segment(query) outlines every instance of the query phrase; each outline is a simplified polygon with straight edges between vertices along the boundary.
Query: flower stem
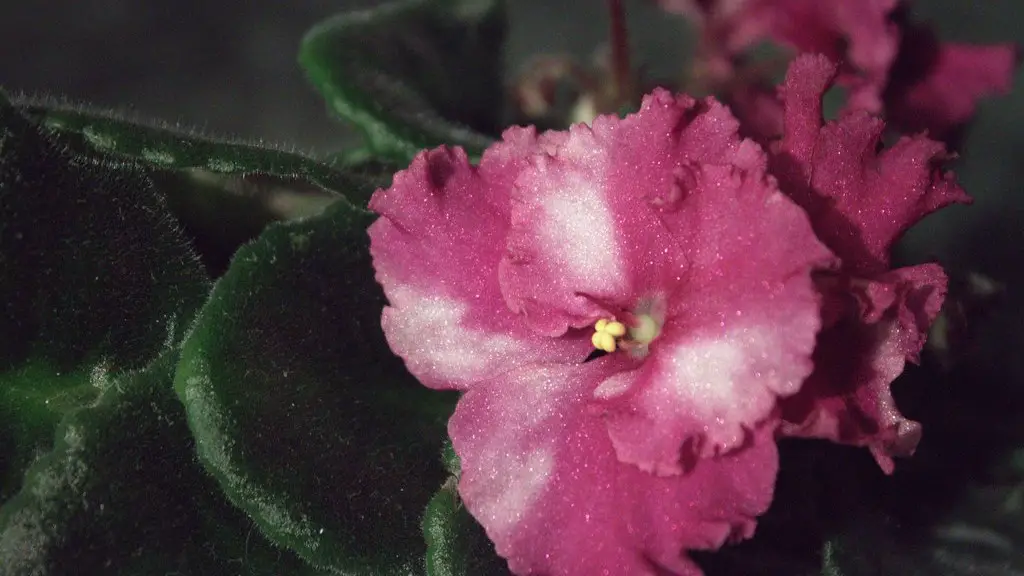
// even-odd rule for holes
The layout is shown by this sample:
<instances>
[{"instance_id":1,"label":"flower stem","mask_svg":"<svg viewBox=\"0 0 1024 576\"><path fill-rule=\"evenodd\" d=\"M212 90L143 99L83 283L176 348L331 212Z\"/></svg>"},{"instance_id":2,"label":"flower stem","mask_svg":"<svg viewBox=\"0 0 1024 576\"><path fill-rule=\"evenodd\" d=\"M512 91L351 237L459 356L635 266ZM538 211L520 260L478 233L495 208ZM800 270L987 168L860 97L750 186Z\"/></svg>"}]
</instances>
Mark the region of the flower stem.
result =
<instances>
[{"instance_id":1,"label":"flower stem","mask_svg":"<svg viewBox=\"0 0 1024 576\"><path fill-rule=\"evenodd\" d=\"M610 37L614 91L613 97L616 108L628 105L632 99L634 90L630 58L629 43L624 9L622 0L608 0L610 20Z\"/></svg>"}]
</instances>

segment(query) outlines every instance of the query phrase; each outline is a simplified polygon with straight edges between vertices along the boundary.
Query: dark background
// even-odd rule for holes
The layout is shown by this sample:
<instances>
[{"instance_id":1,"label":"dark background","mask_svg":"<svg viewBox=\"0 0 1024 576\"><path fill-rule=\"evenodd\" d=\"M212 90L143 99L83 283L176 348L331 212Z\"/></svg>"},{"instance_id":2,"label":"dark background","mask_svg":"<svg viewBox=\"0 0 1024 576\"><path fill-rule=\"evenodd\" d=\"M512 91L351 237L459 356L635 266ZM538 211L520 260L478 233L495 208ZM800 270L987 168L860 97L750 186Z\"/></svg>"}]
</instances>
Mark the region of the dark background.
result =
<instances>
[{"instance_id":1,"label":"dark background","mask_svg":"<svg viewBox=\"0 0 1024 576\"><path fill-rule=\"evenodd\" d=\"M256 0L252 1L154 0L50 0L46 2L0 2L0 85L9 91L60 95L105 107L131 110L146 116L203 128L216 134L266 140L325 153L339 147L349 132L327 116L323 103L306 82L296 63L296 51L303 33L316 22L340 10L376 4L369 0ZM529 53L566 50L586 56L603 38L606 24L602 3L593 0L511 1L510 69L516 68ZM652 47L652 24L661 45L654 48L681 55L680 19L653 18L655 10L638 2L632 15L642 26L644 48Z\"/></svg>"},{"instance_id":2,"label":"dark background","mask_svg":"<svg viewBox=\"0 0 1024 576\"><path fill-rule=\"evenodd\" d=\"M328 115L320 98L307 84L294 59L303 31L336 11L376 3L371 0L49 0L45 2L0 2L0 86L9 91L53 95L197 127L215 135L264 140L324 155L352 142L352 133ZM985 101L965 144L957 168L966 189L978 199L973 208L947 210L915 230L907 243L912 260L935 255L954 266L978 268L1010 281L1020 274L1024 257L1024 75L1018 74L1014 95ZM511 28L506 69L515 71L529 54L566 50L585 57L605 38L604 2L596 0L510 0ZM945 39L982 42L1018 41L1024 28L1024 0L918 0L913 3L917 17L932 21ZM641 61L669 74L688 52L689 38L683 19L662 15L646 1L629 0L632 37Z\"/></svg>"},{"instance_id":3,"label":"dark background","mask_svg":"<svg viewBox=\"0 0 1024 576\"><path fill-rule=\"evenodd\" d=\"M267 140L322 152L334 149L349 132L328 117L322 103L306 82L295 61L297 46L306 28L339 10L375 5L374 0L49 0L45 2L0 2L0 86L8 90L66 96L72 100L137 112L143 115L203 128L220 135ZM606 23L604 3L598 0L510 0L511 29L507 70L516 70L529 54L565 50L586 57L604 38ZM1013 40L1024 27L1024 3L1019 0L918 0L914 4L920 16L934 20L946 38L993 41ZM633 40L642 60L665 72L685 55L690 40L683 19L661 15L644 0L629 1ZM1004 102L987 105L981 124L1013 108L1015 119L1024 120L1022 106L1010 107Z\"/></svg>"}]
</instances>

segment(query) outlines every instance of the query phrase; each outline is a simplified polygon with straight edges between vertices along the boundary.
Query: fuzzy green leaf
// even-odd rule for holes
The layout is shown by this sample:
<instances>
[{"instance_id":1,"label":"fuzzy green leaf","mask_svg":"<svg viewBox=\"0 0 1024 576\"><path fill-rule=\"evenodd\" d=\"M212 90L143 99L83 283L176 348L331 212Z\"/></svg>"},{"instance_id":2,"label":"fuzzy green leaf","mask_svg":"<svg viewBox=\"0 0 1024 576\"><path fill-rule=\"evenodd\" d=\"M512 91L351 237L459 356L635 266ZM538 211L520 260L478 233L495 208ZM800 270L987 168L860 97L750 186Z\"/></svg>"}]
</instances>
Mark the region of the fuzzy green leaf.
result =
<instances>
[{"instance_id":1,"label":"fuzzy green leaf","mask_svg":"<svg viewBox=\"0 0 1024 576\"><path fill-rule=\"evenodd\" d=\"M207 136L196 129L164 123L125 118L113 112L43 99L20 99L14 103L24 114L52 131L54 135L78 150L93 150L136 162L152 168L175 171L190 170L225 176L258 174L269 175L286 182L296 182L308 188L313 186L340 194L353 188L355 183L352 175L298 152L274 147L264 142L247 142L218 139Z\"/></svg>"},{"instance_id":2,"label":"fuzzy green leaf","mask_svg":"<svg viewBox=\"0 0 1024 576\"><path fill-rule=\"evenodd\" d=\"M423 518L423 532L427 545L426 570L428 576L474 576L479 575L498 576L509 573L506 561L497 555L492 544L483 529L468 512L462 504L457 491L457 479L452 477L441 488L430 501Z\"/></svg>"},{"instance_id":3,"label":"fuzzy green leaf","mask_svg":"<svg viewBox=\"0 0 1024 576\"><path fill-rule=\"evenodd\" d=\"M502 52L506 22L505 8L503 0L397 0L369 9L342 13L314 27L302 42L299 61L334 113L358 127L374 153L407 163L418 150L443 144L461 145L474 154L482 152L500 130L503 91Z\"/></svg>"},{"instance_id":4,"label":"fuzzy green leaf","mask_svg":"<svg viewBox=\"0 0 1024 576\"><path fill-rule=\"evenodd\" d=\"M898 574L908 576L931 576L937 574L952 576L1016 576L1024 573L1024 556L1021 552L1021 545L1024 540L1024 510L1021 505L1022 488L973 487L959 505L928 527L902 522L894 516L878 513L862 513L840 534L828 540L823 548L821 576L866 576L878 574Z\"/></svg>"},{"instance_id":5,"label":"fuzzy green leaf","mask_svg":"<svg viewBox=\"0 0 1024 576\"><path fill-rule=\"evenodd\" d=\"M209 282L186 237L144 171L133 164L100 155L83 156L72 154L0 96L0 306L4 307L0 319L0 503L14 492L30 460L51 447L54 427L64 415L95 400L99 390L92 384L93 373L118 373L142 367L181 338L209 291Z\"/></svg>"},{"instance_id":6,"label":"fuzzy green leaf","mask_svg":"<svg viewBox=\"0 0 1024 576\"><path fill-rule=\"evenodd\" d=\"M288 551L278 549L260 535L247 517L229 504L196 460L183 409L172 392L172 373L177 356L172 349L145 371L119 377L99 376L104 391L95 405L72 413L60 425L55 449L30 467L23 490L0 509L0 574L6 576L102 574L160 575L177 574L221 576L225 574L313 576L319 573Z\"/></svg>"},{"instance_id":7,"label":"fuzzy green leaf","mask_svg":"<svg viewBox=\"0 0 1024 576\"><path fill-rule=\"evenodd\" d=\"M237 248L255 238L271 222L315 215L343 195L355 204L364 205L382 179L385 165L372 156L366 156L360 166L342 166L338 160L321 161L294 151L272 147L262 142L242 142L211 138L194 129L124 117L112 112L48 100L21 99L15 102L22 113L45 127L50 137L77 156L90 157L97 155L136 164L148 174L190 237L208 271L215 277L223 273Z\"/></svg>"},{"instance_id":8,"label":"fuzzy green leaf","mask_svg":"<svg viewBox=\"0 0 1024 576\"><path fill-rule=\"evenodd\" d=\"M402 575L422 570L425 548L419 528L420 515L446 474L438 455L454 398L422 388L405 370L403 364L388 349L379 323L384 297L373 276L365 230L373 216L341 200L319 216L307 220L270 225L257 242L240 250L227 273L220 279L185 344L174 386L186 407L201 459L233 502L247 512L273 541L292 549L315 565L332 568L346 574Z\"/></svg>"}]
</instances>

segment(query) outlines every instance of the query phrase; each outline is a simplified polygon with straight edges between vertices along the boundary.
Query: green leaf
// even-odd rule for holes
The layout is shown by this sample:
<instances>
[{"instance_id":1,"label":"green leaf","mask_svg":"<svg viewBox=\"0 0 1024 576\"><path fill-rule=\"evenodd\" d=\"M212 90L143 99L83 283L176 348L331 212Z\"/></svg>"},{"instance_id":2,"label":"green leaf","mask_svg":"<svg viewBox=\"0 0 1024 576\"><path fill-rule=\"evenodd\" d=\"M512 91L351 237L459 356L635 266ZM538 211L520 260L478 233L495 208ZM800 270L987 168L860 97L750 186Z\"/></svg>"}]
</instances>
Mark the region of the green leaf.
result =
<instances>
[{"instance_id":1,"label":"green leaf","mask_svg":"<svg viewBox=\"0 0 1024 576\"><path fill-rule=\"evenodd\" d=\"M418 150L443 144L462 145L473 155L482 152L500 130L503 93L502 52L506 23L505 6L502 0L398 0L365 10L344 12L314 27L302 41L299 60L314 85L321 91L334 113L359 127L372 151L406 164Z\"/></svg>"},{"instance_id":2,"label":"green leaf","mask_svg":"<svg viewBox=\"0 0 1024 576\"><path fill-rule=\"evenodd\" d=\"M196 460L183 408L172 392L172 375L177 355L171 350L146 370L116 378L102 376L104 392L95 405L72 413L61 424L54 450L34 464L27 475L25 489L0 509L0 572L6 576L96 574L179 574L220 576L224 574L309 575L318 574L290 552L275 548L258 533L246 516L230 505Z\"/></svg>"},{"instance_id":3,"label":"green leaf","mask_svg":"<svg viewBox=\"0 0 1024 576\"><path fill-rule=\"evenodd\" d=\"M227 176L258 174L274 176L282 181L303 183L307 187L314 186L326 191L342 193L356 186L351 176L329 165L299 153L276 148L264 142L250 143L211 138L194 129L160 122L125 119L114 112L72 105L47 99L23 99L14 102L24 114L40 123L77 150L93 150L136 162L151 168L176 171L188 170Z\"/></svg>"},{"instance_id":4,"label":"green leaf","mask_svg":"<svg viewBox=\"0 0 1024 576\"><path fill-rule=\"evenodd\" d=\"M117 373L142 367L181 338L208 294L209 282L187 240L145 173L133 164L98 155L88 157L71 154L21 114L0 94L0 305L4 308L0 318L0 503L14 492L29 461L52 445L54 425L67 413L94 400L99 391L90 381L94 373Z\"/></svg>"},{"instance_id":5,"label":"green leaf","mask_svg":"<svg viewBox=\"0 0 1024 576\"><path fill-rule=\"evenodd\" d=\"M457 478L451 477L441 488L430 501L423 518L423 532L427 545L426 572L428 576L474 576L479 575L498 576L510 573L506 561L496 554L493 545L482 528L468 512L460 501L457 489Z\"/></svg>"},{"instance_id":6,"label":"green leaf","mask_svg":"<svg viewBox=\"0 0 1024 576\"><path fill-rule=\"evenodd\" d=\"M459 458L450 439L446 439L442 448L442 460L448 473L457 478L459 478L461 474L461 463Z\"/></svg>"},{"instance_id":7,"label":"green leaf","mask_svg":"<svg viewBox=\"0 0 1024 576\"><path fill-rule=\"evenodd\" d=\"M271 225L255 243L240 250L227 273L218 282L184 346L174 386L185 405L201 459L234 503L245 510L273 541L291 548L315 565L329 567L346 574L406 574L422 570L425 549L418 521L434 490L447 476L438 455L455 398L420 386L389 351L380 326L380 315L385 299L373 276L365 230L373 215L342 201L331 206L324 214L306 220Z\"/></svg>"},{"instance_id":8,"label":"green leaf","mask_svg":"<svg viewBox=\"0 0 1024 576\"><path fill-rule=\"evenodd\" d=\"M19 367L0 372L0 504L20 489L25 471L31 463L52 448L54 431L62 418L76 409L94 403L101 390L102 380L94 378L86 366L70 371L61 371L44 359L35 358ZM99 378L106 375L101 365L94 368Z\"/></svg>"},{"instance_id":9,"label":"green leaf","mask_svg":"<svg viewBox=\"0 0 1024 576\"><path fill-rule=\"evenodd\" d=\"M864 576L880 574L897 574L909 576L931 576L937 574L953 576L1007 576L1024 574L1024 511L1021 506L1021 488L974 486L962 499L959 505L943 515L941 519L927 526L902 521L894 516L878 512L862 514L840 534L825 543L821 576Z\"/></svg>"},{"instance_id":10,"label":"green leaf","mask_svg":"<svg viewBox=\"0 0 1024 576\"><path fill-rule=\"evenodd\" d=\"M145 170L191 238L208 271L215 277L223 273L235 251L242 245L254 239L271 222L315 215L343 195L355 203L364 204L380 181L380 168L342 168L337 161L321 161L296 152L275 148L261 142L250 143L213 139L193 129L120 117L116 113L44 99L20 99L16 104L22 112L46 127L52 138L77 155L89 157L97 154L137 164ZM376 159L371 156L363 159L369 167Z\"/></svg>"},{"instance_id":11,"label":"green leaf","mask_svg":"<svg viewBox=\"0 0 1024 576\"><path fill-rule=\"evenodd\" d=\"M407 164L397 162L378 156L367 148L355 148L341 153L337 158L344 168L358 174L360 178L369 184L369 189L386 188L391 187L394 174L406 168ZM369 201L369 197L353 200L351 196L347 196L351 203L364 208Z\"/></svg>"}]
</instances>

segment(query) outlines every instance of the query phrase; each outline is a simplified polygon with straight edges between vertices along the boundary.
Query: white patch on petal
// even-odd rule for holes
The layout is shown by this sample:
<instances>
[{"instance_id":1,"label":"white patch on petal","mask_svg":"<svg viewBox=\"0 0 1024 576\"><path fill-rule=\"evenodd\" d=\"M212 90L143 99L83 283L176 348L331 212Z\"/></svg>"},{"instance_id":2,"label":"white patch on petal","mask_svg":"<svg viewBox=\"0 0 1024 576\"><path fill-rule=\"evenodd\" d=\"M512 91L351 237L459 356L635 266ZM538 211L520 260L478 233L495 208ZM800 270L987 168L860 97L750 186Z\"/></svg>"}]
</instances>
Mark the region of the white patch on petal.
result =
<instances>
[{"instance_id":1,"label":"white patch on petal","mask_svg":"<svg viewBox=\"0 0 1024 576\"><path fill-rule=\"evenodd\" d=\"M595 291L615 291L624 277L617 242L616 224L612 214L604 200L600 185L577 174L570 172L557 190L553 190L542 200L546 218L542 231L545 253L555 255L566 274L577 280L574 284L589 286Z\"/></svg>"},{"instance_id":2,"label":"white patch on petal","mask_svg":"<svg viewBox=\"0 0 1024 576\"><path fill-rule=\"evenodd\" d=\"M409 287L395 287L389 293L392 308L385 311L389 341L416 375L454 382L469 383L486 374L493 364L513 361L513 357L521 352L522 343L509 335L468 328L461 324L469 308L465 302L440 295L428 295Z\"/></svg>"},{"instance_id":3,"label":"white patch on petal","mask_svg":"<svg viewBox=\"0 0 1024 576\"><path fill-rule=\"evenodd\" d=\"M787 358L781 354L777 339L772 332L757 328L733 329L721 336L690 341L659 353L660 360L665 363L666 388L673 396L672 400L689 409L691 413L706 422L731 427L741 424L753 424L751 417L759 418L758 407L770 392L785 389L792 376L791 371L801 368L779 365ZM659 399L659 395L650 395L649 400Z\"/></svg>"},{"instance_id":4,"label":"white patch on petal","mask_svg":"<svg viewBox=\"0 0 1024 576\"><path fill-rule=\"evenodd\" d=\"M519 530L529 530L529 522L543 512L535 508L555 476L558 453L558 443L564 439L566 419L573 417L564 413L567 390L575 386L565 366L525 368L506 375L500 386L468 393L486 394L486 407L478 404L479 413L468 412L464 404L460 404L453 419L472 426L475 433L468 435L465 429L452 436L457 448L465 451L463 480L464 498L493 539L500 541Z\"/></svg>"},{"instance_id":5,"label":"white patch on petal","mask_svg":"<svg viewBox=\"0 0 1024 576\"><path fill-rule=\"evenodd\" d=\"M692 403L696 411L706 415L726 409L737 400L738 395L735 389L735 378L744 365L744 356L742 348L733 339L725 338L708 341L697 341L678 347L670 353L668 358L671 368L668 387L680 402Z\"/></svg>"},{"instance_id":6,"label":"white patch on petal","mask_svg":"<svg viewBox=\"0 0 1024 576\"><path fill-rule=\"evenodd\" d=\"M904 370L906 366L905 355L900 348L897 327L893 322L880 324L877 330L881 342L871 363L876 374L875 381L886 383L879 390L875 391L876 395L874 399L877 404L879 423L885 426L894 426L906 420L899 411L890 393L888 384L897 378Z\"/></svg>"},{"instance_id":7,"label":"white patch on petal","mask_svg":"<svg viewBox=\"0 0 1024 576\"><path fill-rule=\"evenodd\" d=\"M510 375L506 394L501 395L506 401L503 411L507 420L518 422L528 430L544 425L546 420L554 415L557 404L552 401L568 383L562 370L549 367L537 367L530 369L521 369Z\"/></svg>"},{"instance_id":8,"label":"white patch on petal","mask_svg":"<svg viewBox=\"0 0 1024 576\"><path fill-rule=\"evenodd\" d=\"M618 396L628 391L635 379L635 375L632 370L628 372L619 372L601 382L598 387L594 390L593 395L596 399L605 400Z\"/></svg>"},{"instance_id":9,"label":"white patch on petal","mask_svg":"<svg viewBox=\"0 0 1024 576\"><path fill-rule=\"evenodd\" d=\"M549 448L540 448L529 453L515 456L510 446L494 446L498 449L488 453L489 459L494 462L489 468L486 462L481 462L484 470L491 469L496 473L486 480L480 477L478 488L487 494L477 494L472 499L479 504L478 513L488 520L484 522L495 539L513 530L523 520L530 508L537 500L552 477L555 467L554 451Z\"/></svg>"}]
</instances>

